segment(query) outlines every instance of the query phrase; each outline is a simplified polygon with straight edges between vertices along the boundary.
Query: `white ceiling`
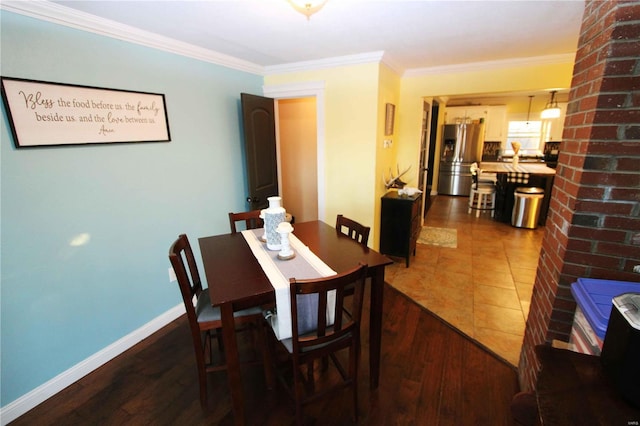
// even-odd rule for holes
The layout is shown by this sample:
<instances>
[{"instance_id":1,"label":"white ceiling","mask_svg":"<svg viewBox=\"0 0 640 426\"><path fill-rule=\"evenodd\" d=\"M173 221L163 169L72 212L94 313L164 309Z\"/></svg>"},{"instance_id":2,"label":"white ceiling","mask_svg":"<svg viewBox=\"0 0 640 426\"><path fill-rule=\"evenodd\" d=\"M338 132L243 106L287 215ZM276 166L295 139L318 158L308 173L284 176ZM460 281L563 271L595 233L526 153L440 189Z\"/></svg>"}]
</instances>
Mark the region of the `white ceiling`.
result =
<instances>
[{"instance_id":1,"label":"white ceiling","mask_svg":"<svg viewBox=\"0 0 640 426\"><path fill-rule=\"evenodd\" d=\"M268 72L270 68L284 65L360 54L383 53L384 61L399 73L428 68L569 54L575 53L584 6L584 0L558 1L529 0L525 1L329 0L322 9L308 20L283 0L137 1L95 1L58 1L44 4L63 10L75 9L72 13L83 12L76 16L86 18L85 13L108 20L115 33L127 30L122 24L196 47L246 61Z\"/></svg>"}]
</instances>

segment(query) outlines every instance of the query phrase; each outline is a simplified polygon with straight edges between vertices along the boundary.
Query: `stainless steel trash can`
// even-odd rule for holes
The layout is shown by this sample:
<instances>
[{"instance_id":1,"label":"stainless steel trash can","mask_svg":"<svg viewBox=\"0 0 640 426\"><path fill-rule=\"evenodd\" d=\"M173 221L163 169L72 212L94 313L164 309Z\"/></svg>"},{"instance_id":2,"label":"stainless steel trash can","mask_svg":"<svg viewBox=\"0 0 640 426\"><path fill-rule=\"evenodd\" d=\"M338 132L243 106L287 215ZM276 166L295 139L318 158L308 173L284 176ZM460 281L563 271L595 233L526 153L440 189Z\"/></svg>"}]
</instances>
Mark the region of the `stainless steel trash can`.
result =
<instances>
[{"instance_id":1,"label":"stainless steel trash can","mask_svg":"<svg viewBox=\"0 0 640 426\"><path fill-rule=\"evenodd\" d=\"M544 190L540 188L530 187L516 187L514 194L514 198L515 198L511 221L512 226L517 227L533 229L537 228L541 207L542 201L544 197Z\"/></svg>"}]
</instances>

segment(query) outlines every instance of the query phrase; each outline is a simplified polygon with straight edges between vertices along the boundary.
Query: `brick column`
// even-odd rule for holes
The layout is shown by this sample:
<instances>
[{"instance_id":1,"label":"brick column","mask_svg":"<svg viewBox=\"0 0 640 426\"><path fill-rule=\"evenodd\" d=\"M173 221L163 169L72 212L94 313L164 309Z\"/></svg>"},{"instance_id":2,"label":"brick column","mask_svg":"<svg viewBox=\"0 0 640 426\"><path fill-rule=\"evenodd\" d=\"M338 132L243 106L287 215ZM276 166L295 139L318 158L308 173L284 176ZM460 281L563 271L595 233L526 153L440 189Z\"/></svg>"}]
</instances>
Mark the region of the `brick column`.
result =
<instances>
[{"instance_id":1,"label":"brick column","mask_svg":"<svg viewBox=\"0 0 640 426\"><path fill-rule=\"evenodd\" d=\"M554 339L568 340L576 305L570 292L570 285L580 277L586 277L639 282L640 277L632 268L640 263L640 1L601 1L587 0L583 18L558 166L550 206L550 215L547 221L519 366L520 385L523 390L533 390L539 366L534 353L535 345L549 343Z\"/></svg>"}]
</instances>

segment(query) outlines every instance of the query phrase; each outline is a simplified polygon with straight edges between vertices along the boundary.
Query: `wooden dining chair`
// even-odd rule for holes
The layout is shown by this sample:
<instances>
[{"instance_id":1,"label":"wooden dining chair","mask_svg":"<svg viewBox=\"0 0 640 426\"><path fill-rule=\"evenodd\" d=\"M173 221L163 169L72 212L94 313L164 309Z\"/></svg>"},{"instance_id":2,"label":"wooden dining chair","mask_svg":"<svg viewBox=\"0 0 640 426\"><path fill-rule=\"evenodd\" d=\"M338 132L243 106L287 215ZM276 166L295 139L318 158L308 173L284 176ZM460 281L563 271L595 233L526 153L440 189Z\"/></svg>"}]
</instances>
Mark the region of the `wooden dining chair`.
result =
<instances>
[{"instance_id":1,"label":"wooden dining chair","mask_svg":"<svg viewBox=\"0 0 640 426\"><path fill-rule=\"evenodd\" d=\"M359 223L342 215L343 214L337 214L335 229L366 247L368 243L370 228Z\"/></svg>"},{"instance_id":2,"label":"wooden dining chair","mask_svg":"<svg viewBox=\"0 0 640 426\"><path fill-rule=\"evenodd\" d=\"M231 233L234 234L238 232L236 226L238 222L245 222L245 229L253 229L262 228L264 225L263 219L260 218L261 210L253 210L245 212L235 213L229 212L229 220Z\"/></svg>"},{"instance_id":3,"label":"wooden dining chair","mask_svg":"<svg viewBox=\"0 0 640 426\"><path fill-rule=\"evenodd\" d=\"M324 278L302 280L290 279L291 314L292 324L292 337L278 342L288 355L293 367L293 384L280 373L278 377L295 401L296 423L302 424L302 407L325 396L344 388L351 388L353 401L353 418L357 423L358 415L358 371L360 344L360 323L367 265L360 265L344 273ZM316 373L314 360L329 357L332 361L342 380L331 385L325 385L316 390L314 374ZM343 305L345 285L355 283L353 312L350 316L344 315ZM348 349L348 365L346 370L336 354ZM335 305L330 303L331 293L335 289ZM277 341L274 332L270 342ZM326 373L326 368L321 368L318 373ZM327 318L334 318L333 324L328 322ZM306 367L306 378L303 373L302 368ZM275 359L275 353L271 353L271 358Z\"/></svg>"},{"instance_id":4,"label":"wooden dining chair","mask_svg":"<svg viewBox=\"0 0 640 426\"><path fill-rule=\"evenodd\" d=\"M356 221L346 217L341 214L338 214L336 220L336 230L364 246L367 247L370 230L370 227L365 226ZM348 296L355 294L353 285L347 285L345 292Z\"/></svg>"},{"instance_id":5,"label":"wooden dining chair","mask_svg":"<svg viewBox=\"0 0 640 426\"><path fill-rule=\"evenodd\" d=\"M215 363L211 340L216 337L220 351L222 348L222 325L220 308L212 306L208 289L203 289L196 263L188 238L182 233L169 249L169 259L175 273L185 307L192 338L198 373L201 406L206 409L207 403L207 373L226 369L226 364L220 362ZM273 374L269 352L266 347L266 325L260 306L234 312L236 327L249 326L244 328L258 329L260 337L267 381L269 387L273 382ZM259 363L253 360L249 363Z\"/></svg>"}]
</instances>

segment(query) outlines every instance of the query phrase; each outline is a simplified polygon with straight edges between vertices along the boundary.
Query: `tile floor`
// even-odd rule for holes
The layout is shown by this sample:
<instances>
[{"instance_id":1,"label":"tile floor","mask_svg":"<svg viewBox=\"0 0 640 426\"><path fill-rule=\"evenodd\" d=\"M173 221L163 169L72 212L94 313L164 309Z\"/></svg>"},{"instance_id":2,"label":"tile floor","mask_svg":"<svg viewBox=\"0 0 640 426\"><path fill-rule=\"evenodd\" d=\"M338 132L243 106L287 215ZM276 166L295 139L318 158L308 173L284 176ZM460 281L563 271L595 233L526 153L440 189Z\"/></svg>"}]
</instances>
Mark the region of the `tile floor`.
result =
<instances>
[{"instance_id":1,"label":"tile floor","mask_svg":"<svg viewBox=\"0 0 640 426\"><path fill-rule=\"evenodd\" d=\"M411 259L410 267L406 269L404 260L399 259L385 271L386 281L431 311L463 332L481 343L513 365L517 367L538 262L544 227L533 230L512 227L508 224L495 221L485 212L478 218L473 214L467 214L468 197L441 196L432 197L432 204L425 218L424 226L457 229L457 248L446 248L432 245L418 244L415 257Z\"/></svg>"}]
</instances>

